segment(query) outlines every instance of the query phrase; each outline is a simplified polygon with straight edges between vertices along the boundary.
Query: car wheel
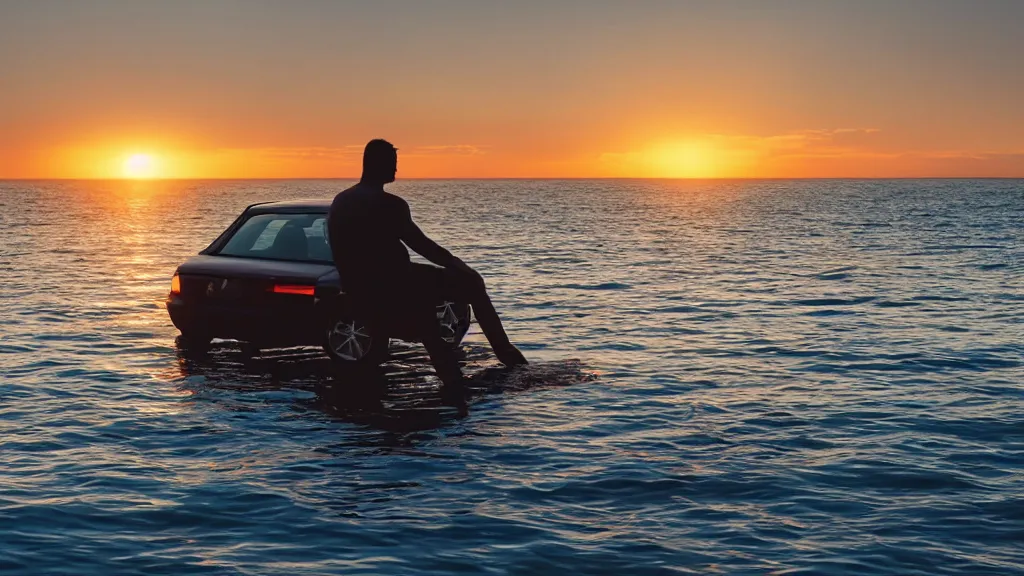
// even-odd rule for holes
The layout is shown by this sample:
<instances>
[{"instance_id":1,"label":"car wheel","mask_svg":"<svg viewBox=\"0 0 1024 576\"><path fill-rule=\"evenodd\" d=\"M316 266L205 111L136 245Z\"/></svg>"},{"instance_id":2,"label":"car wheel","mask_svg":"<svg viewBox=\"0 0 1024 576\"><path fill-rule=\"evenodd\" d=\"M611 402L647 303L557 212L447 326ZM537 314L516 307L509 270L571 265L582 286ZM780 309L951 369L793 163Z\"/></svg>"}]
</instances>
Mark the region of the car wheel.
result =
<instances>
[{"instance_id":1,"label":"car wheel","mask_svg":"<svg viewBox=\"0 0 1024 576\"><path fill-rule=\"evenodd\" d=\"M444 340L453 346L458 346L468 331L471 321L471 314L470 305L452 301L446 301L437 306L437 318L440 325L441 335Z\"/></svg>"},{"instance_id":2,"label":"car wheel","mask_svg":"<svg viewBox=\"0 0 1024 576\"><path fill-rule=\"evenodd\" d=\"M329 323L326 331L323 349L335 363L344 366L350 366L366 364L378 364L385 359L389 342L388 338L372 334L369 328L363 323L355 319L338 316Z\"/></svg>"}]
</instances>

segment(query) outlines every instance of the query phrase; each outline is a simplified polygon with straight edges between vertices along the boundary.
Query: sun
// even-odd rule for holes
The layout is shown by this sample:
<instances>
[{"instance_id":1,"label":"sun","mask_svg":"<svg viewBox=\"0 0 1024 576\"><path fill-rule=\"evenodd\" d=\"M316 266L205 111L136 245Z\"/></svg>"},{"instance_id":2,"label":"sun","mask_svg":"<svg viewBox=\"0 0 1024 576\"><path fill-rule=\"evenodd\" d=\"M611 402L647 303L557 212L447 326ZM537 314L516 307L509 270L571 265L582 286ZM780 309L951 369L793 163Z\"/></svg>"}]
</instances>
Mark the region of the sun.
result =
<instances>
[{"instance_id":1,"label":"sun","mask_svg":"<svg viewBox=\"0 0 1024 576\"><path fill-rule=\"evenodd\" d=\"M660 177L679 178L706 178L719 176L719 156L714 148L706 143L697 141L688 141L659 147L652 151L649 161L654 172Z\"/></svg>"},{"instance_id":2,"label":"sun","mask_svg":"<svg viewBox=\"0 0 1024 576\"><path fill-rule=\"evenodd\" d=\"M151 154L135 153L126 158L123 164L122 171L124 177L137 179L152 178L157 175L157 165L156 160Z\"/></svg>"}]
</instances>

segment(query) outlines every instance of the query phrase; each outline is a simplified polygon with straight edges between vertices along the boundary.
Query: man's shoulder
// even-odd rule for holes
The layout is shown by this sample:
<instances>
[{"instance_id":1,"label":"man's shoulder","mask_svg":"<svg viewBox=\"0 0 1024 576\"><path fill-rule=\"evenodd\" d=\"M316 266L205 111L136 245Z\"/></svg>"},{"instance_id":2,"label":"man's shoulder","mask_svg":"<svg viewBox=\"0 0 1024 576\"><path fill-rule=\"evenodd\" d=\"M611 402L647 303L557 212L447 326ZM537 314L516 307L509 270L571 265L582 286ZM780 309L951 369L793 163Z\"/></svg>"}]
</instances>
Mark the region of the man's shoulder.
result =
<instances>
[{"instance_id":1,"label":"man's shoulder","mask_svg":"<svg viewBox=\"0 0 1024 576\"><path fill-rule=\"evenodd\" d=\"M331 207L332 211L340 205L348 203L352 200L362 195L362 189L360 184L356 184L337 193L332 200Z\"/></svg>"},{"instance_id":2,"label":"man's shoulder","mask_svg":"<svg viewBox=\"0 0 1024 576\"><path fill-rule=\"evenodd\" d=\"M329 209L329 217L342 217L346 215L352 218L362 218L371 215L378 217L390 214L404 215L410 212L409 204L402 198L390 192L375 190L361 184L357 184L336 194Z\"/></svg>"},{"instance_id":3,"label":"man's shoulder","mask_svg":"<svg viewBox=\"0 0 1024 576\"><path fill-rule=\"evenodd\" d=\"M364 187L359 183L357 183L339 192L335 196L335 200L337 200L344 197L348 197L359 193L359 191Z\"/></svg>"},{"instance_id":4,"label":"man's shoulder","mask_svg":"<svg viewBox=\"0 0 1024 576\"><path fill-rule=\"evenodd\" d=\"M397 195L390 192L385 191L383 195L385 201L389 206L405 210L409 210L409 206L406 200Z\"/></svg>"}]
</instances>

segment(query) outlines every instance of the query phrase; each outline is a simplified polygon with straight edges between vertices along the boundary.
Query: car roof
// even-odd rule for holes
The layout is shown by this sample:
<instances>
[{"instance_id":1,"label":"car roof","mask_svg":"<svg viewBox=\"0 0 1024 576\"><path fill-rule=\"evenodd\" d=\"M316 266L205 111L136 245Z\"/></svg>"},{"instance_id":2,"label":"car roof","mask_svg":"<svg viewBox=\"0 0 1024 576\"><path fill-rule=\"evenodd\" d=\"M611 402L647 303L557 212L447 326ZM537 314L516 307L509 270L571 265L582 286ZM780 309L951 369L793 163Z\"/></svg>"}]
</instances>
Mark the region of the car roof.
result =
<instances>
[{"instance_id":1,"label":"car roof","mask_svg":"<svg viewBox=\"0 0 1024 576\"><path fill-rule=\"evenodd\" d=\"M322 199L299 199L282 201L258 203L247 207L246 211L252 214L277 213L303 213L307 212L322 213L326 213L329 209L333 199L320 198Z\"/></svg>"}]
</instances>

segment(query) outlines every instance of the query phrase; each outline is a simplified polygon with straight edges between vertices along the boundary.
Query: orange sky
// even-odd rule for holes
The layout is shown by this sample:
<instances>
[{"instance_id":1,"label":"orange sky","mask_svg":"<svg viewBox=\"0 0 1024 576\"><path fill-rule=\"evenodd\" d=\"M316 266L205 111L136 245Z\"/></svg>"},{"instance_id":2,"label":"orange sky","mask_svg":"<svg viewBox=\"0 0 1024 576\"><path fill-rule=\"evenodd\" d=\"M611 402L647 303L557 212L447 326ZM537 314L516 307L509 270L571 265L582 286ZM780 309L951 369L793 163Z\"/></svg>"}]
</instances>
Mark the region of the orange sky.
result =
<instances>
[{"instance_id":1,"label":"orange sky","mask_svg":"<svg viewBox=\"0 0 1024 576\"><path fill-rule=\"evenodd\" d=\"M146 3L124 0L42 1L0 3L0 178L104 178L125 176L125 161L134 154L149 154L152 176L180 178L357 177L362 144L382 136L400 147L400 177L859 177L992 176L1024 177L1024 81L1018 57L1024 53L1024 1L992 0L974 3L948 0L858 1L525 0L506 3L453 0L382 0L374 2L235 0Z\"/></svg>"}]
</instances>

